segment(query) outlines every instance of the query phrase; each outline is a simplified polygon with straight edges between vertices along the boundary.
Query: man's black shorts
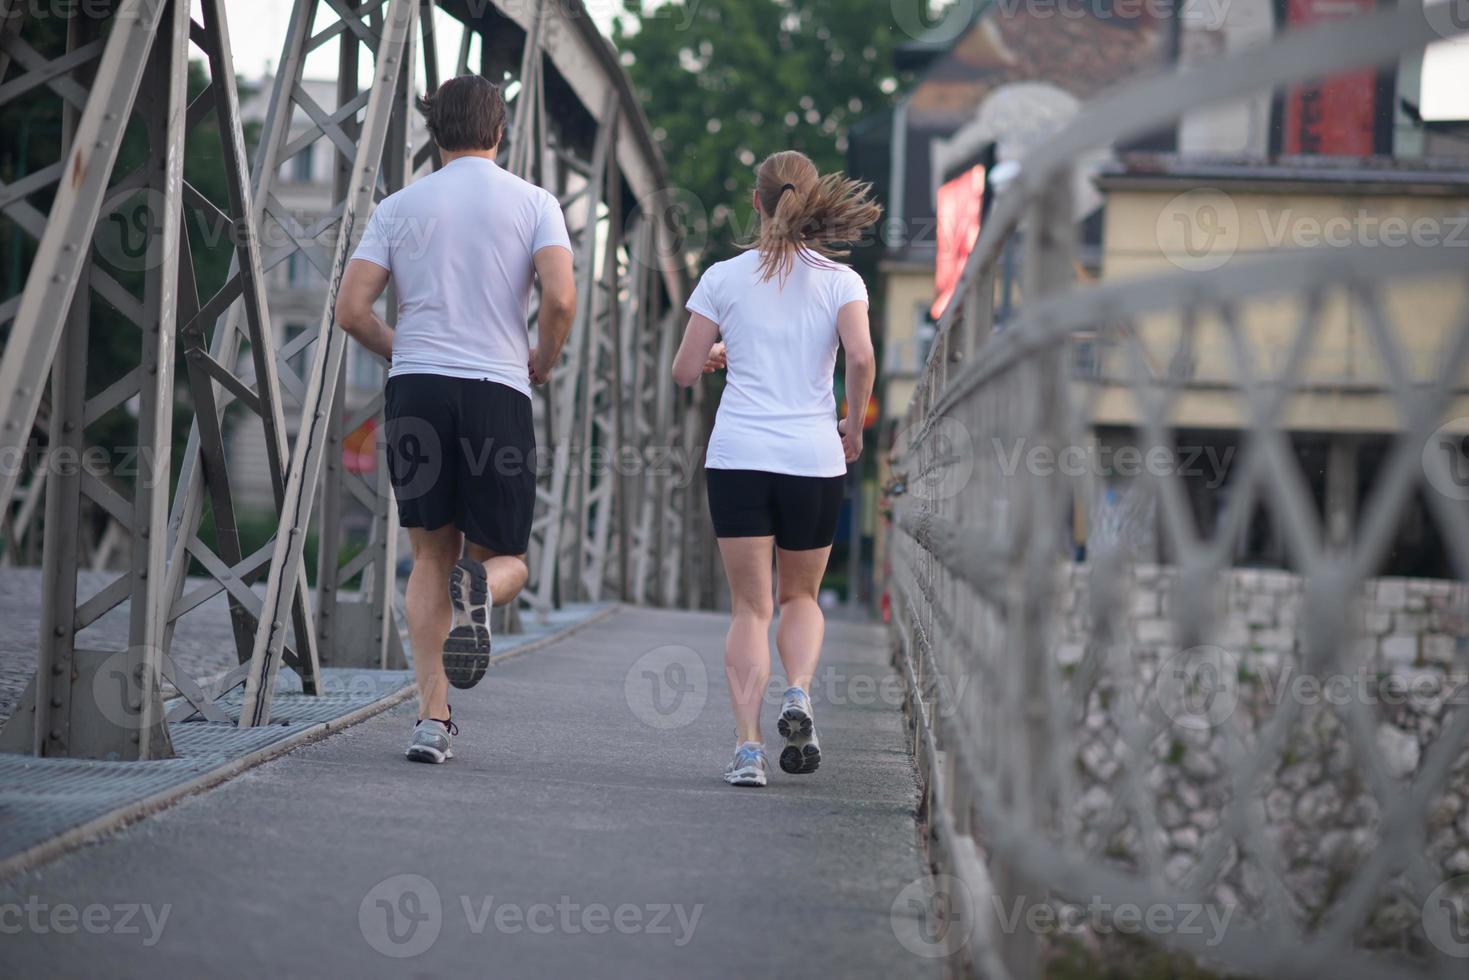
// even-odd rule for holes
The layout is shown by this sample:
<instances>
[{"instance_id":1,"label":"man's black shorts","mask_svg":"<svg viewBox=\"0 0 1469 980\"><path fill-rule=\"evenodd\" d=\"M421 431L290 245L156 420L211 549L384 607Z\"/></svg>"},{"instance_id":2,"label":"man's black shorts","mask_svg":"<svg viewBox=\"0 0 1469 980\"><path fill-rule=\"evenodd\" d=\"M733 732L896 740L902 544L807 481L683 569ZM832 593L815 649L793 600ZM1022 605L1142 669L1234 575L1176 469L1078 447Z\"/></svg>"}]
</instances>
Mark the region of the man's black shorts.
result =
<instances>
[{"instance_id":1,"label":"man's black shorts","mask_svg":"<svg viewBox=\"0 0 1469 980\"><path fill-rule=\"evenodd\" d=\"M846 477L809 477L750 470L707 469L708 502L717 538L774 536L777 547L788 551L810 550L828 547L832 544L843 501Z\"/></svg>"},{"instance_id":2,"label":"man's black shorts","mask_svg":"<svg viewBox=\"0 0 1469 980\"><path fill-rule=\"evenodd\" d=\"M388 379L385 398L387 460L403 527L433 530L452 524L463 532L467 540L503 555L519 555L527 552L536 498L536 449L531 400L518 390L499 383L426 374L405 374Z\"/></svg>"}]
</instances>

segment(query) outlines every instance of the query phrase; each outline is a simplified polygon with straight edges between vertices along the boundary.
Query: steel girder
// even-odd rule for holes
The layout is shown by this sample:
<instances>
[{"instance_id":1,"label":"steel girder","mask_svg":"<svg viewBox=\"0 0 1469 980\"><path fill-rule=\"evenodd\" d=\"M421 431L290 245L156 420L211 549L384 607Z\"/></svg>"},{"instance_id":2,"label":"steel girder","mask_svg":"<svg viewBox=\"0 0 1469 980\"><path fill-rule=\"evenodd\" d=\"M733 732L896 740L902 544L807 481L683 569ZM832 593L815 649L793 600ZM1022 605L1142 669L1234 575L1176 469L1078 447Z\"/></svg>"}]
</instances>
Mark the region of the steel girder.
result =
<instances>
[{"instance_id":1,"label":"steel girder","mask_svg":"<svg viewBox=\"0 0 1469 980\"><path fill-rule=\"evenodd\" d=\"M49 56L34 49L18 7L0 10L0 104L47 90L67 108L63 159L0 189L0 210L38 242L24 293L0 305L0 318L13 320L0 367L0 450L10 460L44 439L39 465L0 472L8 560L44 505L44 604L39 675L0 743L15 751L144 759L170 753L159 694L165 681L182 696L169 716L234 721L218 698L244 684L241 726L266 723L280 664L296 669L307 693L318 691L321 665L394 666L402 663L394 566L398 528L383 464L367 480L342 467L343 436L381 415L382 397L344 411L344 335L332 321L336 285L374 202L438 162L434 146L411 146L409 132L420 50L426 85L438 86L439 25L459 26L456 73L468 72L477 41L480 70L505 86L512 119L502 159L510 169L554 191L568 213L582 296L577 324L552 382L536 399L544 462L525 604L534 609L613 596L636 602L697 605L710 596L708 531L692 474L704 422L701 402L668 386L664 373L681 328L685 256L668 240L666 176L630 84L580 4L435 4L428 0L298 0L291 14L258 148L249 171L223 0L206 0L198 23L181 0L121 0L104 19L74 20L66 50ZM126 405L137 406L141 470L130 495L106 477L51 466L52 453L86 449L86 427ZM223 593L230 607L239 667L205 682L179 670L168 655L177 619ZM248 550L242 539L225 433L258 430L281 523L273 540ZM139 365L87 398L88 309L95 295L139 326L145 338ZM152 217L140 298L89 245L98 223L142 193ZM298 221L276 191L282 164L321 142L336 155L338 176L332 207L321 221ZM277 338L268 311L267 276L289 261L311 267L328 285L316 330ZM212 202L182 178L183 134L212 112L220 125L228 201ZM185 230L185 208L236 231L226 283L201 297ZM167 495L176 337L194 416L171 509ZM129 571L80 605L75 592L79 554L119 546L132 550ZM74 635L123 602L130 602L130 649L118 652L77 650ZM342 76L335 108L318 105L302 76L307 55L335 43ZM149 163L133 174L114 174L114 162L135 103L149 138ZM368 512L368 546L343 562L343 513L352 504ZM191 39L210 66L210 84L186 106L187 56ZM315 596L308 589L303 546L314 511L321 543ZM123 681L119 699L70 696L103 671ZM90 504L111 521L100 545L83 540L82 508ZM365 46L374 82L363 91L356 82ZM28 198L53 188L56 193L46 216ZM22 495L15 491L23 471L34 476ZM215 540L200 538L207 513Z\"/></svg>"}]
</instances>

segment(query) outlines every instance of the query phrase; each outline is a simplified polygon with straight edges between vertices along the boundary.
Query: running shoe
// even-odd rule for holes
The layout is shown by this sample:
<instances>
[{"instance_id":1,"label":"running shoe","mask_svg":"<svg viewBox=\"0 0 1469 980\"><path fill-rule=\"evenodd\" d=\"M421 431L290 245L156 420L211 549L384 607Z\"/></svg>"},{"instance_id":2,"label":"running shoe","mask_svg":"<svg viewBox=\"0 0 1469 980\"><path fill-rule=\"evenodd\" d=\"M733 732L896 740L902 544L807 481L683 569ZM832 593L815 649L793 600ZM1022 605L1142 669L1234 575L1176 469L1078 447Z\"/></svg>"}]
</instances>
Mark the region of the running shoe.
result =
<instances>
[{"instance_id":1,"label":"running shoe","mask_svg":"<svg viewBox=\"0 0 1469 980\"><path fill-rule=\"evenodd\" d=\"M818 769L821 759L819 742L813 719L811 702L806 692L797 687L791 687L785 693L782 709L777 725L779 734L787 740L780 756L780 765L783 771L792 774L810 774Z\"/></svg>"},{"instance_id":2,"label":"running shoe","mask_svg":"<svg viewBox=\"0 0 1469 980\"><path fill-rule=\"evenodd\" d=\"M416 724L410 744L406 752L407 759L411 761L434 764L440 764L453 757L452 744L452 737L458 734L457 726L451 720L443 721L432 719L423 719Z\"/></svg>"},{"instance_id":3,"label":"running shoe","mask_svg":"<svg viewBox=\"0 0 1469 980\"><path fill-rule=\"evenodd\" d=\"M491 641L489 614L491 602L484 565L478 561L464 557L450 571L449 590L453 612L452 627L444 644L443 659L445 672L451 685L461 689L473 688L482 679L490 663Z\"/></svg>"},{"instance_id":4,"label":"running shoe","mask_svg":"<svg viewBox=\"0 0 1469 980\"><path fill-rule=\"evenodd\" d=\"M761 787L767 785L767 776L768 762L763 745L753 742L745 742L736 749L733 761L725 771L724 778L729 785Z\"/></svg>"}]
</instances>

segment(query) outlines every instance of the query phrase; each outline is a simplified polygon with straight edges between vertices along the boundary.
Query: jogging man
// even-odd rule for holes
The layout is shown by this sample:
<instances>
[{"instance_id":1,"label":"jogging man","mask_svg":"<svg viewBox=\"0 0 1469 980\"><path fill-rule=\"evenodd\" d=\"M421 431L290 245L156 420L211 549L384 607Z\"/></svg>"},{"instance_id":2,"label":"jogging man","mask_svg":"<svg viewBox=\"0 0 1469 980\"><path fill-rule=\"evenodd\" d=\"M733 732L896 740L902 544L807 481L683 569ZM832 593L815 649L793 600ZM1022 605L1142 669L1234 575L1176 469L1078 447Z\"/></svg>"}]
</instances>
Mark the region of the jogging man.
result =
<instances>
[{"instance_id":1,"label":"jogging man","mask_svg":"<svg viewBox=\"0 0 1469 980\"><path fill-rule=\"evenodd\" d=\"M406 754L410 760L440 764L452 755L453 726L446 687L472 688L487 671L490 653L489 607L512 603L529 577L525 560L537 492L531 384L545 384L571 329L577 303L571 247L562 211L554 195L504 171L496 162L507 114L499 88L481 76L465 75L448 81L418 103L444 162L438 171L381 201L341 281L335 318L352 337L391 363L385 397L388 462L402 525L410 531L413 565L407 586L407 616L419 697L419 718ZM372 309L392 279L399 309L396 329L390 328ZM538 277L541 287L537 348L528 346L528 304Z\"/></svg>"}]
</instances>

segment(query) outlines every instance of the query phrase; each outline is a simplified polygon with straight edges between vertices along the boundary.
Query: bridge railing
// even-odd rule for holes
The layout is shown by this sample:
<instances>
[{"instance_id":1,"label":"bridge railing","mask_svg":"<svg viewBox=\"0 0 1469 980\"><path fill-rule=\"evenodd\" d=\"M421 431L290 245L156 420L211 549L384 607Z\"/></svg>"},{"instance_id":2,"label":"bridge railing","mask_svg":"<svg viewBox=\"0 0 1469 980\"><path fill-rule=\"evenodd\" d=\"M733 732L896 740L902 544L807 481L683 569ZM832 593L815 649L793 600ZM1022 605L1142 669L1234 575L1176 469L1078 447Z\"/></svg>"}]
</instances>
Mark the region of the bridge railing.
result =
<instances>
[{"instance_id":1,"label":"bridge railing","mask_svg":"<svg viewBox=\"0 0 1469 980\"><path fill-rule=\"evenodd\" d=\"M1038 976L1047 957L1127 931L1222 970L1270 977L1458 975L1469 937L1469 707L1457 693L1466 669L1460 636L1469 592L1461 581L1378 579L1405 524L1425 519L1461 578L1469 568L1469 511L1458 474L1460 430L1440 423L1469 413L1469 251L1449 245L1323 248L1234 257L1212 269L1075 285L1074 170L1084 153L1151 132L1193 109L1349 69L1384 64L1448 35L1419 11L1402 9L1279 38L1271 45L1185 73L1144 81L1103 96L1028 158L992 210L936 338L894 453L889 587L896 658L907 680L927 820L954 945L986 976ZM1312 356L1345 321L1375 356L1382 455L1359 506L1325 519L1307 465L1287 436L1303 419L1351 415L1350 393L1312 377ZM1213 497L1201 494L1184 461L1199 432L1202 401L1237 430L1237 445ZM994 321L997 268L1007 247L1023 252L1022 306L1003 325ZM1241 543L1263 526L1277 537L1289 572L1236 568ZM1124 449L1135 455L1133 480L1098 456ZM1188 369L1200 348L1215 352L1206 387ZM1418 699L1384 696L1399 683L1424 685ZM1404 354L1427 330L1434 357ZM1346 696L1321 697L1338 680Z\"/></svg>"}]
</instances>

